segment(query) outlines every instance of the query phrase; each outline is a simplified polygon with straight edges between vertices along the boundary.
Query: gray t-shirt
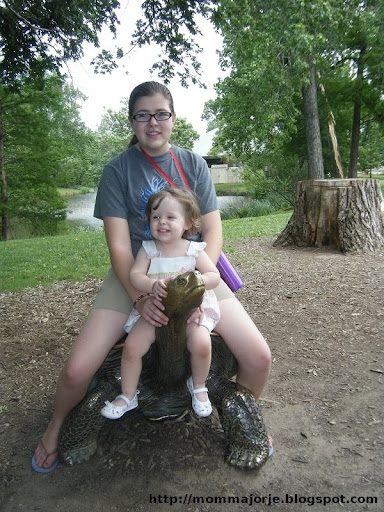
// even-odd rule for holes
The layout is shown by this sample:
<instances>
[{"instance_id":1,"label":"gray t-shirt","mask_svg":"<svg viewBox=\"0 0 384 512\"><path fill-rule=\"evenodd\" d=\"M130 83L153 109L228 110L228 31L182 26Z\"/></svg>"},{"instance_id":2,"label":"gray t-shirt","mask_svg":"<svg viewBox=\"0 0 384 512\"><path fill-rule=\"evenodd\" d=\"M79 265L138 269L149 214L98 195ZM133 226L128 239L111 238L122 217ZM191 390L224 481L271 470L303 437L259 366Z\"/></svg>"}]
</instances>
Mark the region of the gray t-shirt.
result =
<instances>
[{"instance_id":1,"label":"gray t-shirt","mask_svg":"<svg viewBox=\"0 0 384 512\"><path fill-rule=\"evenodd\" d=\"M143 154L133 145L126 150L113 158L105 165L98 188L94 212L95 217L101 219L108 216L127 219L129 226L133 253L135 257L140 247L142 240L152 239L145 216L145 210L148 199L152 194L170 185L147 160ZM209 213L218 209L215 191L208 167L204 159L190 151L172 145L172 149L184 172L188 181L190 188L197 196L202 215ZM152 158L156 163L170 178L178 188L186 188L170 153ZM196 236L192 239L199 240Z\"/></svg>"}]
</instances>

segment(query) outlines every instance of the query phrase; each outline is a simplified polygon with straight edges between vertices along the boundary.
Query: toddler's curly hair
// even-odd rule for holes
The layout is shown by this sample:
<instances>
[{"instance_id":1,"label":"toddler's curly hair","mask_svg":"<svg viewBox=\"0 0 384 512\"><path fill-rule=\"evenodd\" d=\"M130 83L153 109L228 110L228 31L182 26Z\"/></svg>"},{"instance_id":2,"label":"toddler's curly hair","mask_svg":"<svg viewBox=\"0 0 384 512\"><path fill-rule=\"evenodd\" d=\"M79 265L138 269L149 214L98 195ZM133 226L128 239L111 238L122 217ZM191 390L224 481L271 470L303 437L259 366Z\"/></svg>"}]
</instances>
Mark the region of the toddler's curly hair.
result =
<instances>
[{"instance_id":1,"label":"toddler's curly hair","mask_svg":"<svg viewBox=\"0 0 384 512\"><path fill-rule=\"evenodd\" d=\"M165 188L164 189L150 196L146 206L146 212L145 212L148 223L150 222L150 216L153 210L158 208L165 197L170 196L180 202L184 208L185 214L185 218L191 222L191 227L182 234L183 238L187 238L199 232L202 226L202 218L198 202L195 196L191 191L185 189Z\"/></svg>"}]
</instances>

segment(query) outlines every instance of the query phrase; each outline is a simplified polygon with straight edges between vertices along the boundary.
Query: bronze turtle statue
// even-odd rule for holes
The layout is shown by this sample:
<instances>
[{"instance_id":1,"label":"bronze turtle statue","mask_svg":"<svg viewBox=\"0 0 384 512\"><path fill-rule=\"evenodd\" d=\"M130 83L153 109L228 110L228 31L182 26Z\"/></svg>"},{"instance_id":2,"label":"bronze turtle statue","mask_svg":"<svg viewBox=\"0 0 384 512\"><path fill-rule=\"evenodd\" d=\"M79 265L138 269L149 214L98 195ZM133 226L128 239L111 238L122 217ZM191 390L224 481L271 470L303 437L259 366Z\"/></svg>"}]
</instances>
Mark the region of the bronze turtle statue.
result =
<instances>
[{"instance_id":1,"label":"bronze turtle statue","mask_svg":"<svg viewBox=\"0 0 384 512\"><path fill-rule=\"evenodd\" d=\"M143 359L143 366L138 388L140 392L138 410L150 420L160 420L180 417L191 405L191 397L186 385L186 380L191 374L185 335L185 323L192 310L200 306L205 288L203 280L199 272L191 271L177 277L168 283L167 288L168 295L164 301L165 313L169 319L168 325L156 329L156 341ZM258 405L252 394L244 388L240 389L230 379L236 374L237 362L219 335L212 335L212 361L209 375L206 383L212 404L216 407L226 438L226 444L224 458L229 464L240 468L257 469L265 463L269 455L268 437ZM103 426L108 421L100 415L100 410L106 400L112 400L120 391L120 367L121 347L112 350L94 377L84 398L69 414L61 430L59 441L59 457L70 465L84 461L96 452L98 436Z\"/></svg>"}]
</instances>

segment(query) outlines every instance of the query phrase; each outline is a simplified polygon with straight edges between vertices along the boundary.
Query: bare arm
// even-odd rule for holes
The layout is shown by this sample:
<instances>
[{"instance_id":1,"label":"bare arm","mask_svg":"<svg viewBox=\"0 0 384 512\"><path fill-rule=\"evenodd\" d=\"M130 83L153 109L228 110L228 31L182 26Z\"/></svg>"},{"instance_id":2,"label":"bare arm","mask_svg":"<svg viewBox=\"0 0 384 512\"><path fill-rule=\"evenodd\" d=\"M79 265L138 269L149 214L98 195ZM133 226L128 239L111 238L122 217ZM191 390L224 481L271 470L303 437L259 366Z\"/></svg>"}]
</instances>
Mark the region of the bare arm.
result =
<instances>
[{"instance_id":1,"label":"bare arm","mask_svg":"<svg viewBox=\"0 0 384 512\"><path fill-rule=\"evenodd\" d=\"M134 262L134 258L132 252L129 227L127 220L115 217L104 217L103 221L105 229L106 239L109 251L112 266L117 276L130 297L134 300L139 295L139 291L132 286L129 275L130 270Z\"/></svg>"},{"instance_id":2,"label":"bare arm","mask_svg":"<svg viewBox=\"0 0 384 512\"><path fill-rule=\"evenodd\" d=\"M210 258L205 251L201 251L198 255L196 262L196 269L200 271L204 280L206 289L209 290L214 288L219 285L220 280L220 276L219 272L214 264Z\"/></svg>"},{"instance_id":3,"label":"bare arm","mask_svg":"<svg viewBox=\"0 0 384 512\"><path fill-rule=\"evenodd\" d=\"M130 273L130 279L133 286L142 292L150 293L155 280L147 276L149 265L149 261L146 254L145 250L141 247L132 266Z\"/></svg>"},{"instance_id":4,"label":"bare arm","mask_svg":"<svg viewBox=\"0 0 384 512\"><path fill-rule=\"evenodd\" d=\"M112 266L115 272L131 299L134 300L143 293L131 283L130 276L130 272L134 263L134 259L131 245L129 228L128 223L125 219L113 217L103 217L107 243ZM136 307L143 318L149 323L157 327L167 323L169 319L161 312L164 308L161 302L153 297L149 297L140 300Z\"/></svg>"},{"instance_id":5,"label":"bare arm","mask_svg":"<svg viewBox=\"0 0 384 512\"><path fill-rule=\"evenodd\" d=\"M205 251L213 262L215 264L216 264L221 252L223 242L222 233L222 227L220 213L218 209L203 216L202 235L202 240L208 244Z\"/></svg>"},{"instance_id":6,"label":"bare arm","mask_svg":"<svg viewBox=\"0 0 384 512\"><path fill-rule=\"evenodd\" d=\"M204 251L211 261L216 271L216 264L221 252L223 240L222 237L222 227L220 214L219 210L216 210L207 214L202 217L203 222L202 227L202 240L208 244ZM200 309L193 312L186 322L191 323L201 315ZM207 289L211 289L211 283L206 283ZM217 284L220 282L220 274L219 277ZM212 286L213 289L216 286ZM200 272L201 270L197 267Z\"/></svg>"},{"instance_id":7,"label":"bare arm","mask_svg":"<svg viewBox=\"0 0 384 512\"><path fill-rule=\"evenodd\" d=\"M138 253L130 273L130 278L131 282L137 289L147 293L153 293L156 299L160 300L167 296L166 287L166 280L162 279L155 279L148 276L147 274L149 266L149 261L144 248L141 248Z\"/></svg>"}]
</instances>

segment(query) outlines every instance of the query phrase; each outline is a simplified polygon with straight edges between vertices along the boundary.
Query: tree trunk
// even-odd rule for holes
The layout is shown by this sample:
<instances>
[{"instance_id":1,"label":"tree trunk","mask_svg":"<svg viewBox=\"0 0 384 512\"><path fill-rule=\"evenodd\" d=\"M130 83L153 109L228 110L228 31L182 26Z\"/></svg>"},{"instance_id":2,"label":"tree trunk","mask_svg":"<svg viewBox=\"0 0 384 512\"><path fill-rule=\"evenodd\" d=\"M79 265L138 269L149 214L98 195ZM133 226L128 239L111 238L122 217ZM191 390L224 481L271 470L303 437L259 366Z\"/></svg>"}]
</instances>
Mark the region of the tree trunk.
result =
<instances>
[{"instance_id":1,"label":"tree trunk","mask_svg":"<svg viewBox=\"0 0 384 512\"><path fill-rule=\"evenodd\" d=\"M379 180L363 179L323 180L302 181L298 183L295 208L292 216L284 231L280 234L274 244L276 246L283 246L294 245L302 247L320 247L327 246L345 253L351 253L371 251L384 246L384 226L381 208L382 198Z\"/></svg>"},{"instance_id":2,"label":"tree trunk","mask_svg":"<svg viewBox=\"0 0 384 512\"><path fill-rule=\"evenodd\" d=\"M321 137L317 98L316 71L313 62L310 62L309 66L310 76L310 84L304 88L303 93L304 109L306 130L306 134L308 158L308 171L310 179L324 179L324 170Z\"/></svg>"},{"instance_id":3,"label":"tree trunk","mask_svg":"<svg viewBox=\"0 0 384 512\"><path fill-rule=\"evenodd\" d=\"M356 98L354 102L353 121L351 138L350 157L348 171L348 178L357 178L358 157L359 149L360 128L361 110L361 100Z\"/></svg>"},{"instance_id":4,"label":"tree trunk","mask_svg":"<svg viewBox=\"0 0 384 512\"><path fill-rule=\"evenodd\" d=\"M328 101L325 90L324 85L320 83L319 88L323 95L328 111L328 128L327 132L328 140L331 156L331 161L333 173L332 174L333 177L343 179L344 175L343 166L336 134L336 122Z\"/></svg>"},{"instance_id":5,"label":"tree trunk","mask_svg":"<svg viewBox=\"0 0 384 512\"><path fill-rule=\"evenodd\" d=\"M1 185L1 201L0 205L1 217L1 239L4 241L11 239L11 232L10 227L9 218L7 214L6 207L8 201L7 184L5 166L4 143L4 136L2 120L2 108L0 103L0 163Z\"/></svg>"},{"instance_id":6,"label":"tree trunk","mask_svg":"<svg viewBox=\"0 0 384 512\"><path fill-rule=\"evenodd\" d=\"M354 105L352 129L351 138L350 155L348 171L348 178L357 178L359 147L361 116L361 108L362 104L361 97L361 82L363 81L364 63L364 58L366 51L366 47L363 46L360 50L359 57L357 61L356 91L355 92Z\"/></svg>"}]
</instances>

